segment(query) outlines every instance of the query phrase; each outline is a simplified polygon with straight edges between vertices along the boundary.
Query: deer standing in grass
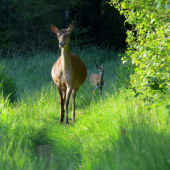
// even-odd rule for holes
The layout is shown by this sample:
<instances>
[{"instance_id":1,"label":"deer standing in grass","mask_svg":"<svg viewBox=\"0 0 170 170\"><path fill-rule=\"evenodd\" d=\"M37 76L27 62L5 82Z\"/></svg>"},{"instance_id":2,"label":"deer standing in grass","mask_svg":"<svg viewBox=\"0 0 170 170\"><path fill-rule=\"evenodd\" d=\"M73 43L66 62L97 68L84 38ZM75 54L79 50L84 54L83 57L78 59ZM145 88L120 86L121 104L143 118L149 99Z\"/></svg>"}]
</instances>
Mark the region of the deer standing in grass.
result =
<instances>
[{"instance_id":1,"label":"deer standing in grass","mask_svg":"<svg viewBox=\"0 0 170 170\"><path fill-rule=\"evenodd\" d=\"M97 68L99 72L99 76L97 73L93 73L90 77L90 81L95 88L96 89L98 90L100 87L100 93L102 96L102 89L104 85L104 78L103 80L104 72L104 64L102 64L102 68L99 67L97 63L96 68Z\"/></svg>"},{"instance_id":2,"label":"deer standing in grass","mask_svg":"<svg viewBox=\"0 0 170 170\"><path fill-rule=\"evenodd\" d=\"M63 123L64 119L64 113L66 110L66 115L65 124L69 124L68 119L68 111L69 99L72 92L72 112L73 110L72 118L72 122L74 122L75 118L75 103L76 93L80 86L85 82L87 75L87 70L85 65L81 59L76 55L71 53L69 42L70 40L70 35L73 29L74 29L74 25L73 23L69 25L68 29L59 29L55 26L51 24L51 29L55 34L56 32L59 42L59 46L61 49L61 55L54 65L53 66L51 73L54 82L56 83L57 87L60 97L60 103L61 107L60 114L60 123ZM65 111L64 109L65 106Z\"/></svg>"}]
</instances>

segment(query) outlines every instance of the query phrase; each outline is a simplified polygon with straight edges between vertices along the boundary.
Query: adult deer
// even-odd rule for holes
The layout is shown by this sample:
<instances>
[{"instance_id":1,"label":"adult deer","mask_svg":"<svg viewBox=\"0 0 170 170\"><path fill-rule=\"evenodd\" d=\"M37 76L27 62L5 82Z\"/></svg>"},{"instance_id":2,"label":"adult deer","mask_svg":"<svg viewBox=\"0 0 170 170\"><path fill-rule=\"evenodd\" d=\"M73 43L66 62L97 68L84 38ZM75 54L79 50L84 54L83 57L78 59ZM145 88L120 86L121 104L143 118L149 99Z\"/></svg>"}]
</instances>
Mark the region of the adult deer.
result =
<instances>
[{"instance_id":1,"label":"adult deer","mask_svg":"<svg viewBox=\"0 0 170 170\"><path fill-rule=\"evenodd\" d=\"M72 92L72 112L73 110L72 118L72 122L74 122L75 118L75 101L76 93L80 86L85 82L87 75L87 70L85 65L81 59L76 55L71 53L69 42L70 40L70 35L73 29L74 29L74 25L73 23L69 25L68 29L59 29L55 26L51 24L51 29L55 34L56 32L59 42L59 46L61 49L61 55L54 65L53 66L51 73L54 82L56 83L57 87L60 97L60 103L61 107L60 114L60 123L63 123L64 119L64 113L66 111L66 115L65 124L69 124L68 119L68 111L69 99ZM64 110L64 104L65 106L65 111Z\"/></svg>"},{"instance_id":2,"label":"adult deer","mask_svg":"<svg viewBox=\"0 0 170 170\"><path fill-rule=\"evenodd\" d=\"M98 69L99 73L99 76L97 73L93 73L90 77L90 81L94 87L98 90L100 87L100 93L102 96L102 89L104 85L104 81L103 77L104 73L104 64L102 64L102 68L99 67L97 63L96 68Z\"/></svg>"}]
</instances>

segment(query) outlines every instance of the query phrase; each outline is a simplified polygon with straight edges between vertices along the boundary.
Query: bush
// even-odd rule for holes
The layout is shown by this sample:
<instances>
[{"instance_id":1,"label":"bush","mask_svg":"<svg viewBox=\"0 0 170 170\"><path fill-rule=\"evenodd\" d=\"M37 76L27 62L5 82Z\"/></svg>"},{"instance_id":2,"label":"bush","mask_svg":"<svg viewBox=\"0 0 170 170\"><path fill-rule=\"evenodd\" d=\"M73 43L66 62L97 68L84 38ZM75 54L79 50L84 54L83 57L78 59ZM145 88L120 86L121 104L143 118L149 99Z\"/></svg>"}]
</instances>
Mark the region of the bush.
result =
<instances>
[{"instance_id":1,"label":"bush","mask_svg":"<svg viewBox=\"0 0 170 170\"><path fill-rule=\"evenodd\" d=\"M127 34L128 36L126 40L128 42L128 46L126 56L122 58L123 62L129 61L134 68L135 72L130 78L130 82L133 89L135 89L137 93L142 93L146 95L151 97L161 95L167 93L170 87L170 76L169 72L170 58L170 45L169 47L170 39L170 26L169 22L170 12L170 1L163 1L151 0L142 1L144 0L134 1L130 4L128 0L124 0L120 3L116 0L112 0L121 13L125 16L127 22L134 26L132 30L127 30Z\"/></svg>"},{"instance_id":2,"label":"bush","mask_svg":"<svg viewBox=\"0 0 170 170\"><path fill-rule=\"evenodd\" d=\"M6 76L4 73L2 68L1 67L0 65L0 91L3 95L5 99L6 98L8 97L9 101L13 103L15 101L16 101L17 98L16 95L17 88L16 83L15 84L11 78Z\"/></svg>"}]
</instances>

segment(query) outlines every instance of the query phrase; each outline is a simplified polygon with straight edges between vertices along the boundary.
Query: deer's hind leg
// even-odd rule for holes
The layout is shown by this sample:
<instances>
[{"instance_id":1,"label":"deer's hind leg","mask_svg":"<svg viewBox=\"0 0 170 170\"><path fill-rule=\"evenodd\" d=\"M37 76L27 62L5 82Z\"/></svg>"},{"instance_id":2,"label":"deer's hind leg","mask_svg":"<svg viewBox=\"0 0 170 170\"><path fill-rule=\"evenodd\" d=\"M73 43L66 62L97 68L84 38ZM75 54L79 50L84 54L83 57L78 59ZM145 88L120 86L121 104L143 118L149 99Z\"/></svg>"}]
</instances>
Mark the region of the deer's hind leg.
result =
<instances>
[{"instance_id":1,"label":"deer's hind leg","mask_svg":"<svg viewBox=\"0 0 170 170\"><path fill-rule=\"evenodd\" d=\"M72 113L73 111L72 118L72 122L76 121L75 120L75 103L76 93L79 88L75 89L73 89L72 92Z\"/></svg>"},{"instance_id":2,"label":"deer's hind leg","mask_svg":"<svg viewBox=\"0 0 170 170\"><path fill-rule=\"evenodd\" d=\"M67 86L66 95L65 105L66 115L65 124L68 125L69 124L68 119L68 111L69 99L72 92L72 88L69 86Z\"/></svg>"}]
</instances>

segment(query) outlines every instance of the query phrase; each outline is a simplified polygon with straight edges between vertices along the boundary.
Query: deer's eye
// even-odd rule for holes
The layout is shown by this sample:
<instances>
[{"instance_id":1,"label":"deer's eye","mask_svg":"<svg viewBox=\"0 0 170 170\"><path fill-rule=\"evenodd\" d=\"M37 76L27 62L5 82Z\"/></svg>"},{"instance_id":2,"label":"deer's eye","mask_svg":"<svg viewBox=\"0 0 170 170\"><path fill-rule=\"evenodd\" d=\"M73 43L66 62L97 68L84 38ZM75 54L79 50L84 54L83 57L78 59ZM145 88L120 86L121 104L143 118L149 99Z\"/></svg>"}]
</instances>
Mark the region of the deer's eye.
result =
<instances>
[{"instance_id":1,"label":"deer's eye","mask_svg":"<svg viewBox=\"0 0 170 170\"><path fill-rule=\"evenodd\" d=\"M61 36L61 33L57 33L57 36Z\"/></svg>"}]
</instances>

